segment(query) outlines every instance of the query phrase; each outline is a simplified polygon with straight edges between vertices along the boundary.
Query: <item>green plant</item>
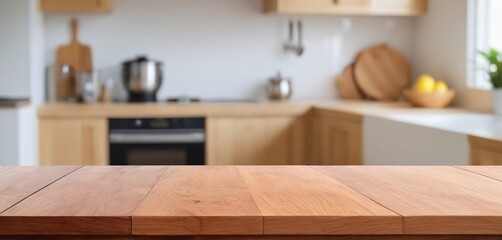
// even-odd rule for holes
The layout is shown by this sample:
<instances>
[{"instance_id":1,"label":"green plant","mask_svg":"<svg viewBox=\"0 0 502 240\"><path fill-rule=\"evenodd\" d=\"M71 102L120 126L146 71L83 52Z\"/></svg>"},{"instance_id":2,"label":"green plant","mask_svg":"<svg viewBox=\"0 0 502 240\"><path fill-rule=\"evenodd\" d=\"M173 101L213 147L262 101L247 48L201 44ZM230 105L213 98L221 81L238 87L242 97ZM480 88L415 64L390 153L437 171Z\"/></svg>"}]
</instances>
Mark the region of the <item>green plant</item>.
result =
<instances>
[{"instance_id":1,"label":"green plant","mask_svg":"<svg viewBox=\"0 0 502 240\"><path fill-rule=\"evenodd\" d=\"M502 57L501 53L497 50L493 48L486 52L480 51L478 52L487 60L488 64L488 68L485 70L488 74L491 83L494 89L495 88L502 88Z\"/></svg>"}]
</instances>

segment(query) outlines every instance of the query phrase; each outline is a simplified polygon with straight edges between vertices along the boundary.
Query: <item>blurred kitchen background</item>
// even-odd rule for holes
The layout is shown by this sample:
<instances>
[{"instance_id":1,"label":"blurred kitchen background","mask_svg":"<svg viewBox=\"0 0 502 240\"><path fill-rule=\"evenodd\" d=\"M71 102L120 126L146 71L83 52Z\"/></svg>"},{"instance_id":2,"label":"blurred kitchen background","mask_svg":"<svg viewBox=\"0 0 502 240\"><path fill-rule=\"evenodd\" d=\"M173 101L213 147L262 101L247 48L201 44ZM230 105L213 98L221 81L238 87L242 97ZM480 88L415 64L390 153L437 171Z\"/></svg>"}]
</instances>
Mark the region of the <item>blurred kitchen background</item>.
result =
<instances>
[{"instance_id":1,"label":"blurred kitchen background","mask_svg":"<svg viewBox=\"0 0 502 240\"><path fill-rule=\"evenodd\" d=\"M47 68L56 65L57 48L71 41L70 21L75 18L78 23L78 40L92 49L92 69L100 71L100 80L112 81L113 101L127 102L128 94L123 85L123 62L144 56L163 64L163 81L156 97L162 102L169 98L182 97L204 99L265 101L268 97L267 89L268 81L279 73L292 80L294 90L290 102L323 99L338 100L340 96L334 82L347 65L351 64L359 52L377 44L385 43L401 53L409 62L411 74L407 88L421 75L427 74L447 82L449 88L455 90L456 94L453 106L475 112L490 112L492 108L487 84L479 80L482 73L475 71L476 50L502 46L501 31L485 40L481 31L495 32L496 24L480 23L479 14L484 8L485 14L502 8L497 1L453 0L429 0L426 9L418 13L383 14L335 12L311 11L307 5L304 12L264 12L265 0L118 0L103 1L104 7L67 11L48 8L42 11L39 0L0 0L0 95L15 104L0 109L0 165L39 165L39 135L37 109L47 104ZM298 40L297 23L301 22L304 52L300 55L284 49L284 45L288 40L291 22L293 23L294 43ZM496 22L496 14L486 14L486 21ZM481 4L492 4L488 8Z\"/></svg>"}]
</instances>

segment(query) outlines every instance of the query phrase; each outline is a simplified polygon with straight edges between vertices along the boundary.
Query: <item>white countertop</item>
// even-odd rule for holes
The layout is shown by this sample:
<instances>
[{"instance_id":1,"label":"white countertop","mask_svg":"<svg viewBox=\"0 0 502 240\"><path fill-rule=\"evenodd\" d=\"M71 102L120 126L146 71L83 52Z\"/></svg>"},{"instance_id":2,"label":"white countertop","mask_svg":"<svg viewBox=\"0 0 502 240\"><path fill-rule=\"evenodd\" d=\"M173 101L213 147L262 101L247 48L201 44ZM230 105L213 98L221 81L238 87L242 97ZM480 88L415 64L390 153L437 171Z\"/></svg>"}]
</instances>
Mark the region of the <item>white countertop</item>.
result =
<instances>
[{"instance_id":1,"label":"white countertop","mask_svg":"<svg viewBox=\"0 0 502 240\"><path fill-rule=\"evenodd\" d=\"M343 111L349 111L355 113L406 123L457 133L496 140L502 141L502 116L497 116L493 114L476 112L458 108L431 109L421 108L412 108L409 104L402 102L389 103L349 101L349 102L342 101L337 103L323 103L314 105L320 108Z\"/></svg>"},{"instance_id":2,"label":"white countertop","mask_svg":"<svg viewBox=\"0 0 502 240\"><path fill-rule=\"evenodd\" d=\"M491 139L502 141L502 117L489 114L473 113L466 113L462 114L433 114L429 115L401 114L390 115L385 118L393 120L439 129L447 131Z\"/></svg>"}]
</instances>

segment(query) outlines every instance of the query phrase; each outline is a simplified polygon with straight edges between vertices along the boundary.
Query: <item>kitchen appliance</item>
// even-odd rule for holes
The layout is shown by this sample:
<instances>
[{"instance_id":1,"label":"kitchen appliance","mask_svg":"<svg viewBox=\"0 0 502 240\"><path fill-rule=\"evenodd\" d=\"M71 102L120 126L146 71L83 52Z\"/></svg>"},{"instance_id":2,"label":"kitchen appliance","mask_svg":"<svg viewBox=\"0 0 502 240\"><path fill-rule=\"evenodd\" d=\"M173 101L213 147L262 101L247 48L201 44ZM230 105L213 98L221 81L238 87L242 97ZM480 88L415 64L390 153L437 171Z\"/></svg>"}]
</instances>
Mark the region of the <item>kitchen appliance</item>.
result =
<instances>
[{"instance_id":1,"label":"kitchen appliance","mask_svg":"<svg viewBox=\"0 0 502 240\"><path fill-rule=\"evenodd\" d=\"M50 103L59 102L76 102L78 99L76 78L74 68L67 64L57 64L52 66L47 67L46 72L46 90L45 88L46 101Z\"/></svg>"},{"instance_id":2,"label":"kitchen appliance","mask_svg":"<svg viewBox=\"0 0 502 240\"><path fill-rule=\"evenodd\" d=\"M177 103L182 104L193 103L197 103L201 102L201 99L196 97L182 96L178 97L172 97L167 99L167 102L170 103Z\"/></svg>"},{"instance_id":3,"label":"kitchen appliance","mask_svg":"<svg viewBox=\"0 0 502 240\"><path fill-rule=\"evenodd\" d=\"M165 118L153 119L140 118L136 119L109 119L110 165L205 165L205 118Z\"/></svg>"},{"instance_id":4,"label":"kitchen appliance","mask_svg":"<svg viewBox=\"0 0 502 240\"><path fill-rule=\"evenodd\" d=\"M281 74L279 72L276 77L269 80L268 91L269 98L273 100L282 100L289 99L292 95L292 83L290 79L283 78Z\"/></svg>"},{"instance_id":5,"label":"kitchen appliance","mask_svg":"<svg viewBox=\"0 0 502 240\"><path fill-rule=\"evenodd\" d=\"M124 86L129 91L129 102L156 102L157 100L156 94L162 84L163 78L163 65L161 62L150 60L145 56L140 56L140 57L123 63L122 68L122 74Z\"/></svg>"},{"instance_id":6,"label":"kitchen appliance","mask_svg":"<svg viewBox=\"0 0 502 240\"><path fill-rule=\"evenodd\" d=\"M240 98L202 98L186 96L180 96L178 97L172 97L167 99L168 104L169 103L185 104L196 103L230 103L228 104L235 103L256 103L257 101L252 99Z\"/></svg>"}]
</instances>

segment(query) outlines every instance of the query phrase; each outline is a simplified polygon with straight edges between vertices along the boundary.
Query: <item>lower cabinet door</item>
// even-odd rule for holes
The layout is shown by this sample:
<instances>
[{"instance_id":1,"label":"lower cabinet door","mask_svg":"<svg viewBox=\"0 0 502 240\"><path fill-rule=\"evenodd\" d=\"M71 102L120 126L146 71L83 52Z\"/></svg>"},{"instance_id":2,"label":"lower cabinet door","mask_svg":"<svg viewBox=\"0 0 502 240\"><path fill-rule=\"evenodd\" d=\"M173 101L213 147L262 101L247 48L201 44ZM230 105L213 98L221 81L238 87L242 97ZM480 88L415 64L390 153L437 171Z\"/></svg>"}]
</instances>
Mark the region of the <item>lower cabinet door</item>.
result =
<instances>
[{"instance_id":1,"label":"lower cabinet door","mask_svg":"<svg viewBox=\"0 0 502 240\"><path fill-rule=\"evenodd\" d=\"M40 165L107 165L109 156L108 151L108 125L106 119L40 119L39 126L39 147Z\"/></svg>"},{"instance_id":2,"label":"lower cabinet door","mask_svg":"<svg viewBox=\"0 0 502 240\"><path fill-rule=\"evenodd\" d=\"M359 165L363 164L362 147L362 117L360 116L340 113L328 113L323 112L315 114L313 120L312 157L312 164L321 165Z\"/></svg>"},{"instance_id":3,"label":"lower cabinet door","mask_svg":"<svg viewBox=\"0 0 502 240\"><path fill-rule=\"evenodd\" d=\"M471 136L469 137L470 147L470 158L471 165L502 165L502 142L494 140L476 137Z\"/></svg>"},{"instance_id":4,"label":"lower cabinet door","mask_svg":"<svg viewBox=\"0 0 502 240\"><path fill-rule=\"evenodd\" d=\"M275 165L298 164L304 164L306 155L306 135L305 121L303 118L289 117L254 117L252 118L208 118L206 124L207 137L206 148L206 160L209 165Z\"/></svg>"}]
</instances>

